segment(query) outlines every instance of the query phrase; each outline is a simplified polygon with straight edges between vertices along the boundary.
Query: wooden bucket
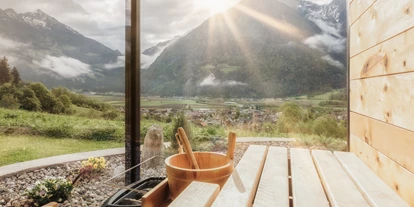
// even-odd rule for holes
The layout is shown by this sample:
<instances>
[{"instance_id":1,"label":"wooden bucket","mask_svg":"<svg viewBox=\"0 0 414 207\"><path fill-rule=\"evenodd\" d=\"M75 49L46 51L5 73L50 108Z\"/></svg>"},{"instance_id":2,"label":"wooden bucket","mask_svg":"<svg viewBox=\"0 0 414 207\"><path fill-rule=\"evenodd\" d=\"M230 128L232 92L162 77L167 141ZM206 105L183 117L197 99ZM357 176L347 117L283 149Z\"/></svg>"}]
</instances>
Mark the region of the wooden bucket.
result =
<instances>
[{"instance_id":1,"label":"wooden bucket","mask_svg":"<svg viewBox=\"0 0 414 207\"><path fill-rule=\"evenodd\" d=\"M185 154L179 154L173 155L169 157L165 160L167 177L168 177L168 183L170 195L174 200L192 181L198 181L217 184L222 188L225 183L234 170L234 166L232 161L226 155L218 153L210 152L194 152L194 155L200 169L192 169L192 166L189 161Z\"/></svg>"}]
</instances>

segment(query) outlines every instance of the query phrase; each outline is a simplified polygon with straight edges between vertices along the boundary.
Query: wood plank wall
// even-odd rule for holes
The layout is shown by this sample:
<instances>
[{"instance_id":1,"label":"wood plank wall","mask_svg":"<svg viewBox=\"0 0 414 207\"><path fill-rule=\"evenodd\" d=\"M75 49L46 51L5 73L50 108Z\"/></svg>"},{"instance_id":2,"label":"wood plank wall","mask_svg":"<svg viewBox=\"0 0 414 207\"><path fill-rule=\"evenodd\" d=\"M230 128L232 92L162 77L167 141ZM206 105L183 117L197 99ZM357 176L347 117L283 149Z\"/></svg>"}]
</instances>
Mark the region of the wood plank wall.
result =
<instances>
[{"instance_id":1,"label":"wood plank wall","mask_svg":"<svg viewBox=\"0 0 414 207\"><path fill-rule=\"evenodd\" d=\"M414 156L414 0L348 0L349 41L349 78L350 118L350 151L357 155L380 177L410 205L414 207Z\"/></svg>"}]
</instances>

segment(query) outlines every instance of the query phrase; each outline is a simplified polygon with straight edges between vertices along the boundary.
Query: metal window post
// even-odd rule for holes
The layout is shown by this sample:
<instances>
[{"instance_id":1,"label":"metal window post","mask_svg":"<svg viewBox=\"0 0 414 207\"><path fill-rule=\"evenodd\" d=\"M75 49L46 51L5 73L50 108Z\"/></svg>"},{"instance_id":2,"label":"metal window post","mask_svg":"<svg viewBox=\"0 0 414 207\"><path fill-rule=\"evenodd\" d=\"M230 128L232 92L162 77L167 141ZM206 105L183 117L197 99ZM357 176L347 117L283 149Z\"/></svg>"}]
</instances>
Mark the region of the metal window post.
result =
<instances>
[{"instance_id":1,"label":"metal window post","mask_svg":"<svg viewBox=\"0 0 414 207\"><path fill-rule=\"evenodd\" d=\"M125 168L128 169L136 165L140 162L140 31L139 33L140 25L139 17L140 7L140 0L125 0L126 6L126 29L125 62ZM140 180L140 167L132 169L125 174L125 184L127 185Z\"/></svg>"}]
</instances>

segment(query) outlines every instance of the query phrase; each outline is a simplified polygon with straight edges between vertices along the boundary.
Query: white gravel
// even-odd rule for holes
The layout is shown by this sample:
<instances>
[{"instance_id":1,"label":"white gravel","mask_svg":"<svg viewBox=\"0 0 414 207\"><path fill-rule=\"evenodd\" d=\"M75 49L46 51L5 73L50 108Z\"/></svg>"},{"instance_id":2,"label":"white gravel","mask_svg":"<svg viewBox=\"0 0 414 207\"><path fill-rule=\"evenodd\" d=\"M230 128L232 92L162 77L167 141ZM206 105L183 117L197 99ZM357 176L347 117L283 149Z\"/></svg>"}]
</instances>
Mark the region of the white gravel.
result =
<instances>
[{"instance_id":1,"label":"white gravel","mask_svg":"<svg viewBox=\"0 0 414 207\"><path fill-rule=\"evenodd\" d=\"M77 161L57 166L54 166L28 172L1 179L0 182L0 207L11 206L20 207L32 206L32 203L23 194L26 188L34 184L38 180L40 180L47 176L61 176L73 178L77 175L76 173L81 165L81 161ZM81 180L72 192L71 198L59 206L100 206L104 200L120 189L121 188L112 185L120 186L124 185L123 175L120 178L110 182L111 185L102 183L113 176L114 170L117 166L124 165L124 156L122 155L117 156L105 157L107 161L107 167L105 171L97 176ZM235 164L237 164L249 145L254 144L259 145L276 146L291 147L292 142L281 142L245 142L236 144L235 155ZM141 170L141 175L142 179L149 177L156 177L165 176L164 166L156 169Z\"/></svg>"}]
</instances>

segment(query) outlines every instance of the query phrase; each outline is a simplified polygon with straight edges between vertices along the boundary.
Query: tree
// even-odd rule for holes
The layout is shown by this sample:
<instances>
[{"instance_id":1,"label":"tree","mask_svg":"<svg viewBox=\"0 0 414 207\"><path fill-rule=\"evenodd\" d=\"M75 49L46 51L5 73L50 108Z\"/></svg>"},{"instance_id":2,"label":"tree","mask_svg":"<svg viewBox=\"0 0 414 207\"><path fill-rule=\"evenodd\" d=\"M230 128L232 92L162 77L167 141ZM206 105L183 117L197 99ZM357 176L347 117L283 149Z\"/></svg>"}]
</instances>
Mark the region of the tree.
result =
<instances>
[{"instance_id":1,"label":"tree","mask_svg":"<svg viewBox=\"0 0 414 207\"><path fill-rule=\"evenodd\" d=\"M31 83L29 86L34 92L37 98L40 100L41 104L42 111L58 114L56 113L63 113L64 111L64 107L63 103L58 100L42 83Z\"/></svg>"},{"instance_id":2,"label":"tree","mask_svg":"<svg viewBox=\"0 0 414 207\"><path fill-rule=\"evenodd\" d=\"M9 109L19 109L20 105L18 99L16 98L11 94L7 94L2 96L1 95L0 103L0 107L6 108Z\"/></svg>"},{"instance_id":3,"label":"tree","mask_svg":"<svg viewBox=\"0 0 414 207\"><path fill-rule=\"evenodd\" d=\"M11 82L12 78L10 71L10 69L7 58L6 57L2 57L4 58L0 60L0 85Z\"/></svg>"},{"instance_id":4,"label":"tree","mask_svg":"<svg viewBox=\"0 0 414 207\"><path fill-rule=\"evenodd\" d=\"M65 94L64 94L60 96L59 95L59 99L63 104L65 108L71 108L69 107L73 104L72 103L69 97Z\"/></svg>"},{"instance_id":5,"label":"tree","mask_svg":"<svg viewBox=\"0 0 414 207\"><path fill-rule=\"evenodd\" d=\"M22 96L20 100L21 108L22 109L30 111L40 111L41 109L41 104L39 100L36 96L33 90L27 87L24 87L22 90L23 95Z\"/></svg>"},{"instance_id":6,"label":"tree","mask_svg":"<svg viewBox=\"0 0 414 207\"><path fill-rule=\"evenodd\" d=\"M12 80L12 84L15 85L20 85L22 81L20 77L20 75L17 69L15 68L17 67L13 67L12 71L11 72Z\"/></svg>"},{"instance_id":7,"label":"tree","mask_svg":"<svg viewBox=\"0 0 414 207\"><path fill-rule=\"evenodd\" d=\"M293 132L292 131L296 124L303 120L303 116L302 109L300 106L293 102L286 102L280 107L283 115L282 116L278 121L278 125L279 131L283 131L287 133Z\"/></svg>"},{"instance_id":8,"label":"tree","mask_svg":"<svg viewBox=\"0 0 414 207\"><path fill-rule=\"evenodd\" d=\"M20 90L16 87L15 87L10 83L6 83L0 86L0 97L4 95L10 94L17 98L20 98L22 94Z\"/></svg>"}]
</instances>

